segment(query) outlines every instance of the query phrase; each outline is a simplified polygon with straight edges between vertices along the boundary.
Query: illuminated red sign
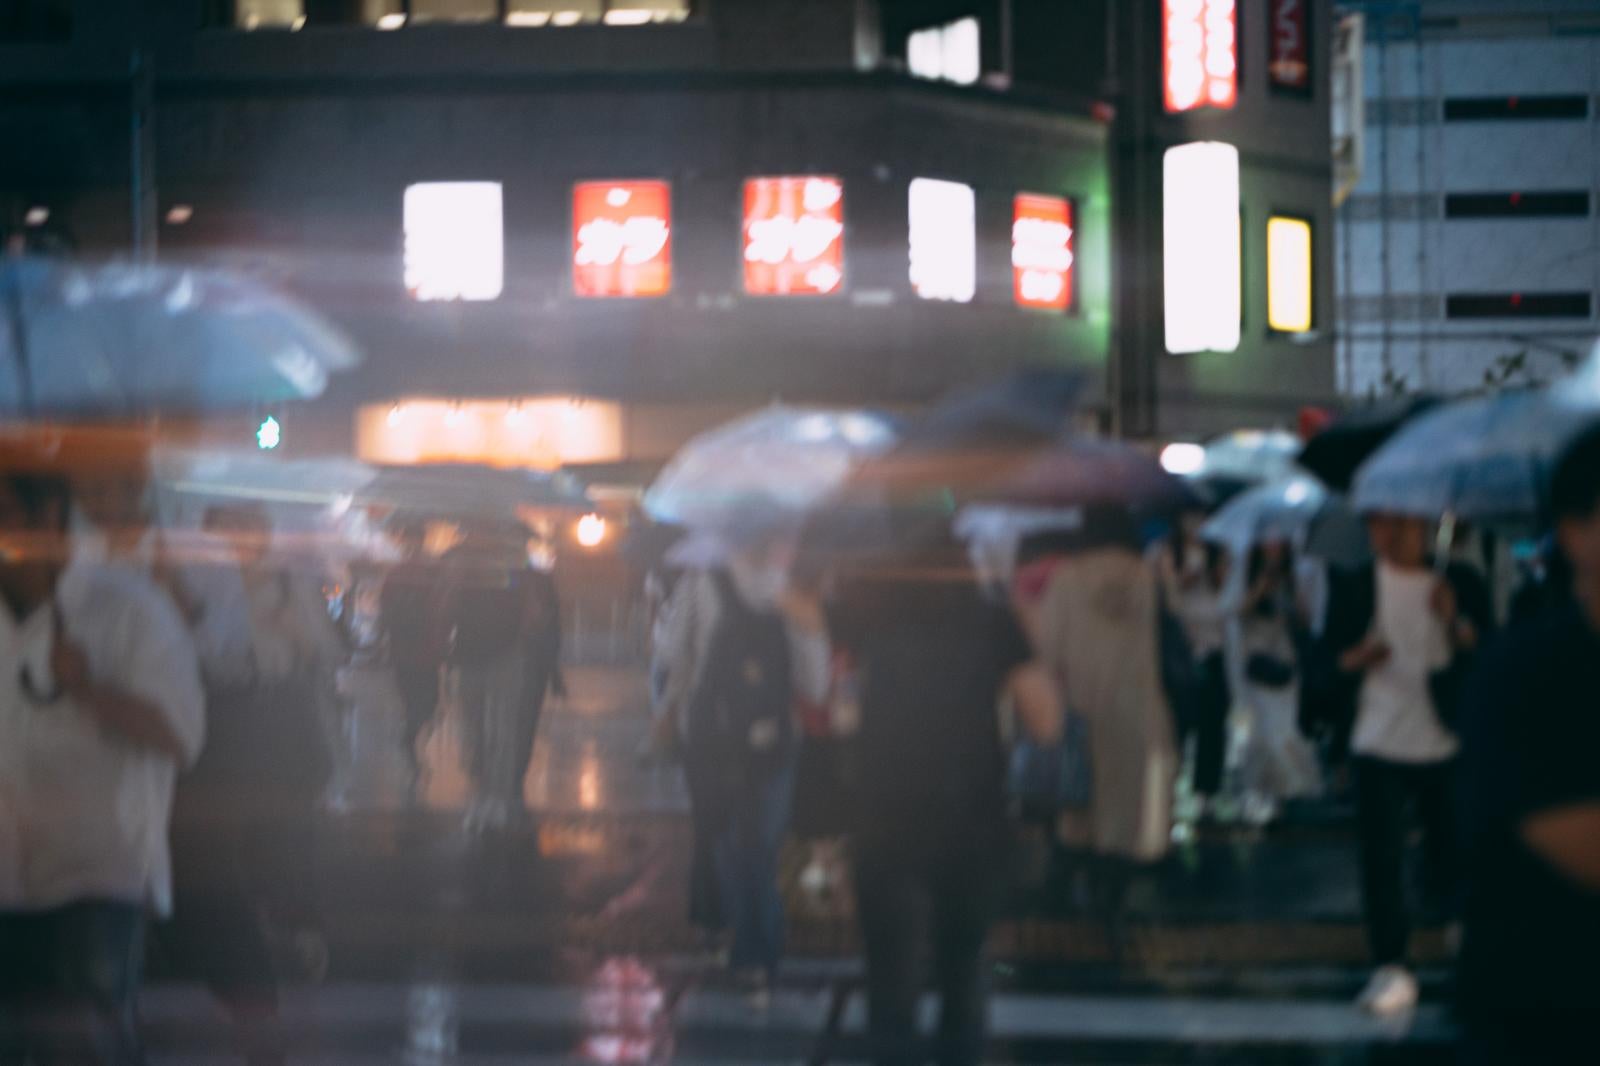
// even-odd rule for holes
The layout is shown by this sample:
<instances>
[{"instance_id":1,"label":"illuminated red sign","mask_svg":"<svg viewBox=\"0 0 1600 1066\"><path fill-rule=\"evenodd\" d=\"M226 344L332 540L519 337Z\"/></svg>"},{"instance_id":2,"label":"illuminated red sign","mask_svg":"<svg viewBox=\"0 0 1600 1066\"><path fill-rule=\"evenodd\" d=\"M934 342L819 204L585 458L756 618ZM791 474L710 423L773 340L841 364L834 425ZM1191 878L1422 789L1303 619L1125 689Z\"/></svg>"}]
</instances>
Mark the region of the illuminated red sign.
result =
<instances>
[{"instance_id":1,"label":"illuminated red sign","mask_svg":"<svg viewBox=\"0 0 1600 1066\"><path fill-rule=\"evenodd\" d=\"M647 297L665 295L671 288L671 228L669 183L661 181L582 182L574 187L573 212L573 278L576 295L588 297Z\"/></svg>"},{"instance_id":2,"label":"illuminated red sign","mask_svg":"<svg viewBox=\"0 0 1600 1066\"><path fill-rule=\"evenodd\" d=\"M1274 87L1295 92L1310 92L1310 73L1308 0L1271 0L1271 57L1269 65L1269 76Z\"/></svg>"},{"instance_id":3,"label":"illuminated red sign","mask_svg":"<svg viewBox=\"0 0 1600 1066\"><path fill-rule=\"evenodd\" d=\"M1237 41L1236 0L1163 0L1164 99L1167 112L1183 112L1204 107L1231 109L1237 101Z\"/></svg>"},{"instance_id":4,"label":"illuminated red sign","mask_svg":"<svg viewBox=\"0 0 1600 1066\"><path fill-rule=\"evenodd\" d=\"M766 177L746 180L744 195L744 283L746 292L757 295L822 295L837 291L843 280L843 190L840 180L830 177Z\"/></svg>"},{"instance_id":5,"label":"illuminated red sign","mask_svg":"<svg viewBox=\"0 0 1600 1066\"><path fill-rule=\"evenodd\" d=\"M1066 311L1073 303L1074 223L1071 201L1060 197L1024 193L1015 196L1012 241L1012 258L1015 302L1023 307Z\"/></svg>"}]
</instances>

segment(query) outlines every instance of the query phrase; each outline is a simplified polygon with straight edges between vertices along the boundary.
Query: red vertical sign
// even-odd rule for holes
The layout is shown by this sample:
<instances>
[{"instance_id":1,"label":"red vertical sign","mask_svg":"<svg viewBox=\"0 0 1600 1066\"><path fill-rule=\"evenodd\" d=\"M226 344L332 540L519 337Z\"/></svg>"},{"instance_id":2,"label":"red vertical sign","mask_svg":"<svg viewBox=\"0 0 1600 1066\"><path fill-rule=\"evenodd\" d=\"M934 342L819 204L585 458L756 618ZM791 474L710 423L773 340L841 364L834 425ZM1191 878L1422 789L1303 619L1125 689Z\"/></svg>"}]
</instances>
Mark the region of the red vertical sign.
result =
<instances>
[{"instance_id":1,"label":"red vertical sign","mask_svg":"<svg viewBox=\"0 0 1600 1066\"><path fill-rule=\"evenodd\" d=\"M821 295L836 292L843 280L843 186L837 177L757 177L746 181L744 192L744 281L746 292L756 295Z\"/></svg>"},{"instance_id":2,"label":"red vertical sign","mask_svg":"<svg viewBox=\"0 0 1600 1066\"><path fill-rule=\"evenodd\" d=\"M574 187L573 214L573 276L576 295L599 297L645 297L665 295L671 286L671 242L670 185L663 181L582 182Z\"/></svg>"},{"instance_id":3,"label":"red vertical sign","mask_svg":"<svg viewBox=\"0 0 1600 1066\"><path fill-rule=\"evenodd\" d=\"M1231 109L1237 101L1237 0L1163 0L1163 67L1165 108L1169 112L1183 112L1205 107Z\"/></svg>"},{"instance_id":4,"label":"red vertical sign","mask_svg":"<svg viewBox=\"0 0 1600 1066\"><path fill-rule=\"evenodd\" d=\"M1023 307L1065 311L1073 305L1074 231L1071 201L1060 197L1023 193L1015 196L1012 257L1015 302Z\"/></svg>"},{"instance_id":5,"label":"red vertical sign","mask_svg":"<svg viewBox=\"0 0 1600 1066\"><path fill-rule=\"evenodd\" d=\"M1297 92L1309 92L1311 88L1308 0L1271 0L1271 57L1269 65L1269 77L1274 88Z\"/></svg>"}]
</instances>

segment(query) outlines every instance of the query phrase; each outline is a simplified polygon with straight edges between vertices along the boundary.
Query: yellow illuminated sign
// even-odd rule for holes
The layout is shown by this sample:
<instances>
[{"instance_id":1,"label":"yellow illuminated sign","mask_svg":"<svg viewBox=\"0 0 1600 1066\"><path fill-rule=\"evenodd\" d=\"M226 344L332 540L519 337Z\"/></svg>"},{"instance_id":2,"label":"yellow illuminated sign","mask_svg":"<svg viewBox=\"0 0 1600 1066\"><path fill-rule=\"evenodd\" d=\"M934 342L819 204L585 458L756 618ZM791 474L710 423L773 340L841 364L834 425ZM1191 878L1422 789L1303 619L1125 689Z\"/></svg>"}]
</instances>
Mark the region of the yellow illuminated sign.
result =
<instances>
[{"instance_id":1,"label":"yellow illuminated sign","mask_svg":"<svg viewBox=\"0 0 1600 1066\"><path fill-rule=\"evenodd\" d=\"M1272 330L1285 333L1302 333L1310 331L1313 325L1312 227L1307 220L1288 217L1271 217L1267 224L1268 322Z\"/></svg>"}]
</instances>

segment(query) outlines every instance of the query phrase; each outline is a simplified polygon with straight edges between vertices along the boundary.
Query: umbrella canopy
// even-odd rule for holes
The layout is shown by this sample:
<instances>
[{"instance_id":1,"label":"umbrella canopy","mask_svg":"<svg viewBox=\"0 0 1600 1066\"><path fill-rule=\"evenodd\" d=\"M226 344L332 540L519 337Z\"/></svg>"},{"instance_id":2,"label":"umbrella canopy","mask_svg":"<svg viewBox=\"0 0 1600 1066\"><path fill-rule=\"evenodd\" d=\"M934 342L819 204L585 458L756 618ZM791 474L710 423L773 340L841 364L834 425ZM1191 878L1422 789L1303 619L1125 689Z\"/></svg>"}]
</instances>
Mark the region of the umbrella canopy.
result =
<instances>
[{"instance_id":1,"label":"umbrella canopy","mask_svg":"<svg viewBox=\"0 0 1600 1066\"><path fill-rule=\"evenodd\" d=\"M1082 391L1082 376L1066 371L1038 368L1015 371L995 381L950 393L925 415L904 428L902 446L919 450L1000 448L1046 444L1062 436L1068 415L1076 406Z\"/></svg>"},{"instance_id":2,"label":"umbrella canopy","mask_svg":"<svg viewBox=\"0 0 1600 1066\"><path fill-rule=\"evenodd\" d=\"M471 464L439 464L381 468L355 495L356 504L404 515L514 522L524 510L590 511L595 506L582 485L568 474L497 468Z\"/></svg>"},{"instance_id":3,"label":"umbrella canopy","mask_svg":"<svg viewBox=\"0 0 1600 1066\"><path fill-rule=\"evenodd\" d=\"M1225 499L1250 486L1284 479L1297 473L1296 460L1302 444L1296 435L1285 430L1243 429L1213 439L1205 445L1204 462L1194 477L1210 487L1216 496Z\"/></svg>"},{"instance_id":4,"label":"umbrella canopy","mask_svg":"<svg viewBox=\"0 0 1600 1066\"><path fill-rule=\"evenodd\" d=\"M1541 518L1550 468L1565 444L1600 417L1600 392L1581 376L1562 386L1503 393L1453 403L1428 412L1409 423L1370 458L1355 477L1353 500L1357 510L1437 518L1447 515L1478 522L1523 523Z\"/></svg>"},{"instance_id":5,"label":"umbrella canopy","mask_svg":"<svg viewBox=\"0 0 1600 1066\"><path fill-rule=\"evenodd\" d=\"M798 528L807 511L836 489L860 459L881 452L895 440L894 428L885 416L858 410L836 410L772 406L699 435L681 448L644 495L643 507L653 520L738 538L768 531Z\"/></svg>"},{"instance_id":6,"label":"umbrella canopy","mask_svg":"<svg viewBox=\"0 0 1600 1066\"><path fill-rule=\"evenodd\" d=\"M1348 412L1311 438L1299 453L1298 464L1330 487L1341 492L1348 492L1357 468L1405 424L1440 403L1437 397L1422 395L1389 397Z\"/></svg>"},{"instance_id":7,"label":"umbrella canopy","mask_svg":"<svg viewBox=\"0 0 1600 1066\"><path fill-rule=\"evenodd\" d=\"M1367 557L1366 536L1363 526L1345 501L1308 476L1296 476L1245 491L1228 502L1201 527L1201 538L1227 548L1238 557L1245 557L1256 544L1271 540L1285 540L1302 553L1343 566L1357 565Z\"/></svg>"},{"instance_id":8,"label":"umbrella canopy","mask_svg":"<svg viewBox=\"0 0 1600 1066\"><path fill-rule=\"evenodd\" d=\"M1157 459L1120 441L1075 437L1062 439L1053 447L1043 451L989 489L976 494L980 500L1038 507L1124 509L1136 516L1160 516L1202 507L1202 500L1191 485L1164 470Z\"/></svg>"},{"instance_id":9,"label":"umbrella canopy","mask_svg":"<svg viewBox=\"0 0 1600 1066\"><path fill-rule=\"evenodd\" d=\"M202 411L316 397L324 391L331 373L355 367L360 357L348 340L318 315L290 299L253 282L218 271L131 264L90 266L55 260L22 258L0 262L0 411L8 414L115 415L162 411Z\"/></svg>"}]
</instances>

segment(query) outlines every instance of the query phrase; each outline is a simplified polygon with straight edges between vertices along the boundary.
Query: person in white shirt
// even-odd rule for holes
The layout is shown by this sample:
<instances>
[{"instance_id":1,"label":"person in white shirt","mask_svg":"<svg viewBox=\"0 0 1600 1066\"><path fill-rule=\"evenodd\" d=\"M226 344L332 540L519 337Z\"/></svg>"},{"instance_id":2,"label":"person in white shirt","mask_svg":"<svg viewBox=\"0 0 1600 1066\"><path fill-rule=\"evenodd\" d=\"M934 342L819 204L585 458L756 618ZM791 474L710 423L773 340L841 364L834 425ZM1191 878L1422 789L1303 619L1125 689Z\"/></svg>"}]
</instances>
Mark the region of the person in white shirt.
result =
<instances>
[{"instance_id":1,"label":"person in white shirt","mask_svg":"<svg viewBox=\"0 0 1600 1066\"><path fill-rule=\"evenodd\" d=\"M133 569L109 565L83 572L72 583L64 582L70 492L65 477L40 463L0 477L0 781L0 1013L18 1016L22 1058L37 1062L139 1063L143 1060L134 1016L147 914L169 914L173 903L168 831L175 777L198 757L204 738L204 703L192 642L178 613L147 576Z\"/></svg>"},{"instance_id":2,"label":"person in white shirt","mask_svg":"<svg viewBox=\"0 0 1600 1066\"><path fill-rule=\"evenodd\" d=\"M1410 806L1420 815L1430 893L1448 912L1457 888L1454 774L1459 743L1451 726L1459 685L1482 633L1493 623L1483 582L1468 568L1452 565L1441 573L1430 564L1428 525L1420 519L1393 515L1368 515L1368 528L1377 562L1343 581L1330 601L1324 641L1336 664L1331 686L1344 692L1354 711L1350 747L1356 783L1365 921L1376 970L1359 1003L1377 1015L1404 1014L1417 1004L1418 985L1407 965L1409 921L1404 878Z\"/></svg>"}]
</instances>

